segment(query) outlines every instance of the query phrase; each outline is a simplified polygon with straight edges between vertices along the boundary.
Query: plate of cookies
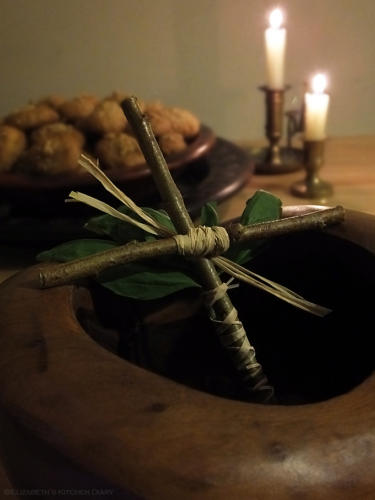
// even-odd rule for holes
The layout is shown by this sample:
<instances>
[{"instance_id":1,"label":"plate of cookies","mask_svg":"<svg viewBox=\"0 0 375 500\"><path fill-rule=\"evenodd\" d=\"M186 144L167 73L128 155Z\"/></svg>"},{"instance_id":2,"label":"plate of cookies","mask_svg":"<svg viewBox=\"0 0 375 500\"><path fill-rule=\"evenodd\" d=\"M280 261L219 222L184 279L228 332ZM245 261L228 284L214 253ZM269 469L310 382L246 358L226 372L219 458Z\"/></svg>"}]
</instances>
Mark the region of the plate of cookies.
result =
<instances>
[{"instance_id":1,"label":"plate of cookies","mask_svg":"<svg viewBox=\"0 0 375 500\"><path fill-rule=\"evenodd\" d=\"M115 92L103 98L88 94L83 94L67 99L53 94L12 112L0 121L0 194L3 201L32 205L55 201L60 195L66 197L70 190L92 188L97 182L79 166L78 159L83 152L99 160L100 165L110 178L130 196L139 201L155 189L150 171L119 103L128 96L120 92ZM146 114L173 176L178 176L189 164L202 157L213 147L216 137L212 130L200 122L199 118L189 110L178 107L170 107L158 101L147 102L139 100L142 111Z\"/></svg>"}]
</instances>

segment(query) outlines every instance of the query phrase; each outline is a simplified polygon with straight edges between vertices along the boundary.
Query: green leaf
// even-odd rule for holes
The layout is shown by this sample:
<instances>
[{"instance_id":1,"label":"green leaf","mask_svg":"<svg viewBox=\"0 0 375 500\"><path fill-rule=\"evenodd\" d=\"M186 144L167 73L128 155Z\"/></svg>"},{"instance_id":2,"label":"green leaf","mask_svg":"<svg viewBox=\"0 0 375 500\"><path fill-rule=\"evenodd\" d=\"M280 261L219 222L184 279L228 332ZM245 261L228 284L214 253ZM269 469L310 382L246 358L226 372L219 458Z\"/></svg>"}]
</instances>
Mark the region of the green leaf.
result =
<instances>
[{"instance_id":1,"label":"green leaf","mask_svg":"<svg viewBox=\"0 0 375 500\"><path fill-rule=\"evenodd\" d=\"M281 208L282 204L281 200L270 193L263 190L259 190L247 201L246 206L241 216L240 221L241 225L248 225L279 219L281 216Z\"/></svg>"},{"instance_id":2,"label":"green leaf","mask_svg":"<svg viewBox=\"0 0 375 500\"><path fill-rule=\"evenodd\" d=\"M201 225L212 227L212 226L216 226L219 224L219 220L216 208L217 204L216 202L208 202L203 206L201 210L200 219Z\"/></svg>"},{"instance_id":3,"label":"green leaf","mask_svg":"<svg viewBox=\"0 0 375 500\"><path fill-rule=\"evenodd\" d=\"M109 240L95 239L80 239L61 244L49 250L42 252L36 256L37 261L53 261L64 262L88 256L108 249L118 245L114 242Z\"/></svg>"},{"instance_id":4,"label":"green leaf","mask_svg":"<svg viewBox=\"0 0 375 500\"><path fill-rule=\"evenodd\" d=\"M247 202L239 222L243 225L252 225L257 223L280 219L281 215L281 208L282 204L281 200L270 193L259 189ZM229 249L225 256L230 259L240 264L243 264L254 258L257 253L259 253L261 247L265 242L261 240L245 244Z\"/></svg>"},{"instance_id":5,"label":"green leaf","mask_svg":"<svg viewBox=\"0 0 375 500\"><path fill-rule=\"evenodd\" d=\"M91 218L85 225L85 228L97 234L107 236L120 243L126 243L134 240L141 241L155 239L155 236L132 224L121 220L107 214ZM143 210L156 220L172 231L174 231L174 227L168 215L162 210L155 210L144 206ZM145 222L142 219L126 206L122 206L117 209L123 213L139 221Z\"/></svg>"},{"instance_id":6,"label":"green leaf","mask_svg":"<svg viewBox=\"0 0 375 500\"><path fill-rule=\"evenodd\" d=\"M107 236L120 243L125 243L134 240L143 241L145 236L145 231L138 227L107 214L91 218L85 225L85 228L97 234ZM130 216L134 216L133 212L125 206L122 206L117 209L123 213Z\"/></svg>"},{"instance_id":7,"label":"green leaf","mask_svg":"<svg viewBox=\"0 0 375 500\"><path fill-rule=\"evenodd\" d=\"M186 288L198 287L201 286L197 283L185 273L161 267L157 267L154 263L148 266L137 263L131 263L112 270L105 271L98 277L98 281L105 287L119 295L140 300L149 300L161 298Z\"/></svg>"},{"instance_id":8,"label":"green leaf","mask_svg":"<svg viewBox=\"0 0 375 500\"><path fill-rule=\"evenodd\" d=\"M166 211L161 209L157 210L147 207L142 207L143 211L144 211L150 216L156 220L172 232L176 232L176 231L175 227Z\"/></svg>"}]
</instances>

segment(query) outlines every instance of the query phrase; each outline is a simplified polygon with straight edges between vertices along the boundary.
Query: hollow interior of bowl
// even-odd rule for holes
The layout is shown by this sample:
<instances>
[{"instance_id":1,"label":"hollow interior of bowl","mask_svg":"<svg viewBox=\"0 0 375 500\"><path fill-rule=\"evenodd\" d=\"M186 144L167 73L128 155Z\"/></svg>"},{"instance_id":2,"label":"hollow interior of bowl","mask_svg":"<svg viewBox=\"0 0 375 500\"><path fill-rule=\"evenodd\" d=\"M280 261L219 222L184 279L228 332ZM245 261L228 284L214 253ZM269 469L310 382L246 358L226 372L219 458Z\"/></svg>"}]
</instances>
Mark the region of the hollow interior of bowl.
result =
<instances>
[{"instance_id":1,"label":"hollow interior of bowl","mask_svg":"<svg viewBox=\"0 0 375 500\"><path fill-rule=\"evenodd\" d=\"M262 252L249 264L252 270L289 288L311 301L332 309L326 317L320 318L298 309L264 292L244 284L230 291L230 296L244 325L251 343L255 346L257 357L274 387L280 404L302 404L320 401L345 393L359 384L373 371L375 339L372 333L373 309L373 289L375 282L375 255L358 246L326 233L306 232L278 238L265 246ZM248 400L232 366L218 341L195 290L188 290L162 300L142 302L121 298L94 284L91 290L95 306L95 316L84 308L78 308L77 316L86 331L105 347L115 352L120 356L148 369L195 388L232 399Z\"/></svg>"}]
</instances>

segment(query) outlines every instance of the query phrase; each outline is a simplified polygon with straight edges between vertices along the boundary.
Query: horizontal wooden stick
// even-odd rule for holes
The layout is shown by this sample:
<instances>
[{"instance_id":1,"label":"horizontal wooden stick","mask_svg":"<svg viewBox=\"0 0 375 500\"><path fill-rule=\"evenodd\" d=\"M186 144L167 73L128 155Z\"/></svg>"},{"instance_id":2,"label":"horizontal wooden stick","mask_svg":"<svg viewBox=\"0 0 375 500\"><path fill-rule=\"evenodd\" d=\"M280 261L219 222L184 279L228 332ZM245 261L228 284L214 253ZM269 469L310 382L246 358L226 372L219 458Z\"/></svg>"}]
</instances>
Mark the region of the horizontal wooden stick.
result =
<instances>
[{"instance_id":1,"label":"horizontal wooden stick","mask_svg":"<svg viewBox=\"0 0 375 500\"><path fill-rule=\"evenodd\" d=\"M289 217L282 219L245 226L234 223L230 225L229 233L232 243L238 243L260 239L271 238L294 232L310 230L323 230L329 225L335 224L343 221L345 216L345 209L340 205L335 207L316 211L302 215Z\"/></svg>"},{"instance_id":2,"label":"horizontal wooden stick","mask_svg":"<svg viewBox=\"0 0 375 500\"><path fill-rule=\"evenodd\" d=\"M79 259L65 263L53 264L47 268L40 271L40 288L48 288L72 283L78 280L92 276L96 276L106 269L131 262L160 256L178 254L177 242L172 238L166 238L148 242L133 242L113 248ZM227 230L232 244L242 243L260 239L264 239L306 230L324 229L329 225L338 223L343 221L345 213L344 207L338 206L333 208L317 211L303 215L247 226L236 223L228 225Z\"/></svg>"}]
</instances>

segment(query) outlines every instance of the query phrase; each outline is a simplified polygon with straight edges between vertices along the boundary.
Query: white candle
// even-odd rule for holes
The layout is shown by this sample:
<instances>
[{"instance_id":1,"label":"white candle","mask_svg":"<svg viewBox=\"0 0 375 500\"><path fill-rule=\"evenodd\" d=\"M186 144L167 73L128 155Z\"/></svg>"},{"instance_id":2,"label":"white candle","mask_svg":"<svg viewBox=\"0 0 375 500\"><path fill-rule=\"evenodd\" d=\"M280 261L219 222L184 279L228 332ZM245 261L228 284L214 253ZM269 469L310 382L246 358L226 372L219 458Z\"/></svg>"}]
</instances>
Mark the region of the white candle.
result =
<instances>
[{"instance_id":1,"label":"white candle","mask_svg":"<svg viewBox=\"0 0 375 500\"><path fill-rule=\"evenodd\" d=\"M284 61L286 41L286 29L281 27L283 20L283 15L281 9L274 9L269 16L270 27L265 32L266 63L267 79L267 85L270 89L277 90L283 89L284 85Z\"/></svg>"},{"instance_id":2,"label":"white candle","mask_svg":"<svg viewBox=\"0 0 375 500\"><path fill-rule=\"evenodd\" d=\"M316 74L312 81L312 93L307 92L305 95L305 132L304 134L305 140L311 141L316 140L324 140L326 136L326 126L329 103L330 98L328 94L324 92L327 84L327 80L324 74Z\"/></svg>"}]
</instances>

